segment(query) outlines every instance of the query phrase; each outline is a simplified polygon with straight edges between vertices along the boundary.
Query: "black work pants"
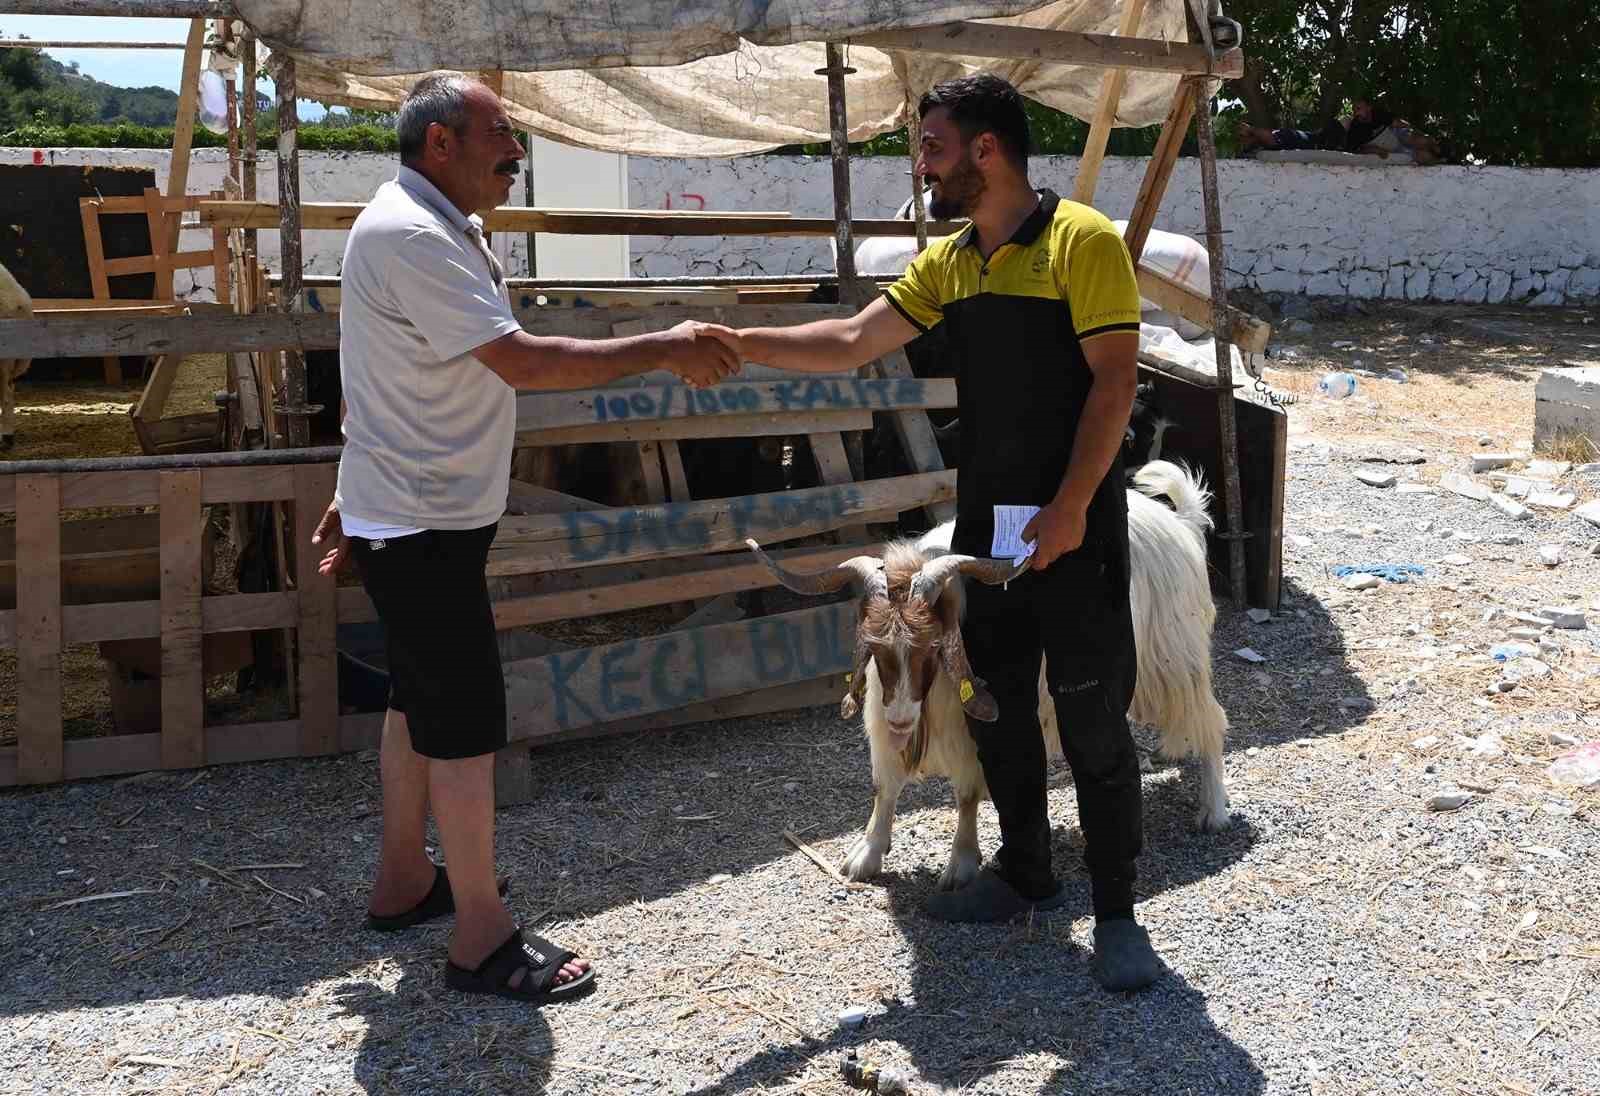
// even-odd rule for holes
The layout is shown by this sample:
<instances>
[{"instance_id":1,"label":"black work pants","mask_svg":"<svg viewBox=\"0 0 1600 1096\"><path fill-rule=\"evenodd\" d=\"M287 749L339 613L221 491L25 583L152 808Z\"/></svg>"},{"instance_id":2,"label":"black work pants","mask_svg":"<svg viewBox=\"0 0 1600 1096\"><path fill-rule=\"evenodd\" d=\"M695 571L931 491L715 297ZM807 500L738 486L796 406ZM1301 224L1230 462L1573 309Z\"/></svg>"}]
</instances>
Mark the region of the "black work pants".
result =
<instances>
[{"instance_id":1,"label":"black work pants","mask_svg":"<svg viewBox=\"0 0 1600 1096\"><path fill-rule=\"evenodd\" d=\"M1000 823L1003 843L997 859L998 871L1025 897L1039 899L1059 889L1052 867L1046 800L1046 755L1038 716L1040 659L1044 656L1064 754L1073 772L1096 916L1126 914L1132 910L1135 861L1142 847L1140 770L1127 716L1136 681L1136 660L1126 564L1066 557L1041 572L1028 572L1004 587L969 582L963 636L973 668L997 701L1000 717L994 723L968 721Z\"/></svg>"}]
</instances>

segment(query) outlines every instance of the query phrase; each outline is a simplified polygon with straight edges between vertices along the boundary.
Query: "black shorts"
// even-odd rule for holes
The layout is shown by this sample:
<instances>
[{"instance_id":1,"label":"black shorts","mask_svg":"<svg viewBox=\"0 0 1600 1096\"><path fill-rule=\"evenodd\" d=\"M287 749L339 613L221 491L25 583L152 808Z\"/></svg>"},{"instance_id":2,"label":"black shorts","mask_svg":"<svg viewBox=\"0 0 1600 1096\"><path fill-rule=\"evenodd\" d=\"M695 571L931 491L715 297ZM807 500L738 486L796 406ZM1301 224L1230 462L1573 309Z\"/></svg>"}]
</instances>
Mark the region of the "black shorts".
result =
<instances>
[{"instance_id":1,"label":"black shorts","mask_svg":"<svg viewBox=\"0 0 1600 1096\"><path fill-rule=\"evenodd\" d=\"M384 629L390 686L388 707L405 715L414 751L433 759L462 759L492 753L507 744L505 686L485 573L486 558L498 525L461 531L431 530L381 541L350 537L352 555Z\"/></svg>"}]
</instances>

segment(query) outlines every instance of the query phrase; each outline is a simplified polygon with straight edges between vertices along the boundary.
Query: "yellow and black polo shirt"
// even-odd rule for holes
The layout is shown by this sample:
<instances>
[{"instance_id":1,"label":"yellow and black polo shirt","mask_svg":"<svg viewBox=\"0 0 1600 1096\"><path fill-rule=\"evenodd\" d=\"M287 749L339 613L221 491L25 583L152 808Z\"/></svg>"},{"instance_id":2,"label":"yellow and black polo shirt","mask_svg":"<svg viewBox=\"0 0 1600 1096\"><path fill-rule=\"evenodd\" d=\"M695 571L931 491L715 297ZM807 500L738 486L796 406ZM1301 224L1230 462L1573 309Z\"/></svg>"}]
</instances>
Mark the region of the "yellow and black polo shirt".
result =
<instances>
[{"instance_id":1,"label":"yellow and black polo shirt","mask_svg":"<svg viewBox=\"0 0 1600 1096\"><path fill-rule=\"evenodd\" d=\"M1008 241L985 259L979 252L973 227L933 244L912 261L902 278L885 291L891 305L922 332L944 323L948 344L956 359L961 446L958 476L958 517L953 549L985 557L991 550L994 505L1045 505L1053 498L1065 473L1092 379L1082 348L1084 341L1115 331L1138 331L1141 303L1129 251L1110 221L1096 210L1042 189L1040 205ZM1091 501L1083 554L1092 558L1120 558L1126 554L1126 501L1119 458Z\"/></svg>"}]
</instances>

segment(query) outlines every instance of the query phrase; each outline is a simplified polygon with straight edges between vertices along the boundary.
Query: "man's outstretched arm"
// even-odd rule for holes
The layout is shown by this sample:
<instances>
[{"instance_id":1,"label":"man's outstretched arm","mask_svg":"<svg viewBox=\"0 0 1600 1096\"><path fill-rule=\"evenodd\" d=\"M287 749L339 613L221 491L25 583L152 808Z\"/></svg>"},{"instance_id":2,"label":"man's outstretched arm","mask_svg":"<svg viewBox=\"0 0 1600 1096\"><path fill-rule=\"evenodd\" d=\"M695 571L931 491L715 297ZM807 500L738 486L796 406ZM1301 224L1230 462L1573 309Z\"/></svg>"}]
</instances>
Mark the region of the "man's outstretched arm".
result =
<instances>
[{"instance_id":1,"label":"man's outstretched arm","mask_svg":"<svg viewBox=\"0 0 1600 1096\"><path fill-rule=\"evenodd\" d=\"M743 359L780 369L804 372L844 372L854 369L906 344L919 334L918 330L880 296L853 317L824 320L790 327L743 329L739 333Z\"/></svg>"}]
</instances>

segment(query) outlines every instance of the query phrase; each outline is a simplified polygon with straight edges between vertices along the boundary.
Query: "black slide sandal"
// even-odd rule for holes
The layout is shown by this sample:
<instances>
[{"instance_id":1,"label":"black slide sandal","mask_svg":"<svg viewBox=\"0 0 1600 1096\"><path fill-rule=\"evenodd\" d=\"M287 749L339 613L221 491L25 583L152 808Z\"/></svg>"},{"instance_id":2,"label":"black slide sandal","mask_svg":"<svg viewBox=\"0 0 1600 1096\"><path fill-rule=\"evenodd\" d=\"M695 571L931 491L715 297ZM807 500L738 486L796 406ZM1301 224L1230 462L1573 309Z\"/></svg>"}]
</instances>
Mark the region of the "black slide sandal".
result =
<instances>
[{"instance_id":1,"label":"black slide sandal","mask_svg":"<svg viewBox=\"0 0 1600 1096\"><path fill-rule=\"evenodd\" d=\"M446 871L443 866L436 866L436 875L434 883L427 895L417 905L402 913L385 918L368 913L367 922L369 929L380 932L396 932L454 913L455 907ZM508 890L509 878L503 878L498 881L497 888L499 894L504 897Z\"/></svg>"},{"instance_id":2,"label":"black slide sandal","mask_svg":"<svg viewBox=\"0 0 1600 1096\"><path fill-rule=\"evenodd\" d=\"M486 994L537 1005L579 997L593 990L595 972L592 967L577 978L558 985L555 980L563 965L578 955L534 934L525 935L519 928L474 970L470 971L446 960L445 983L451 988L464 993ZM519 970L525 971L522 982L515 987L509 982Z\"/></svg>"}]
</instances>

